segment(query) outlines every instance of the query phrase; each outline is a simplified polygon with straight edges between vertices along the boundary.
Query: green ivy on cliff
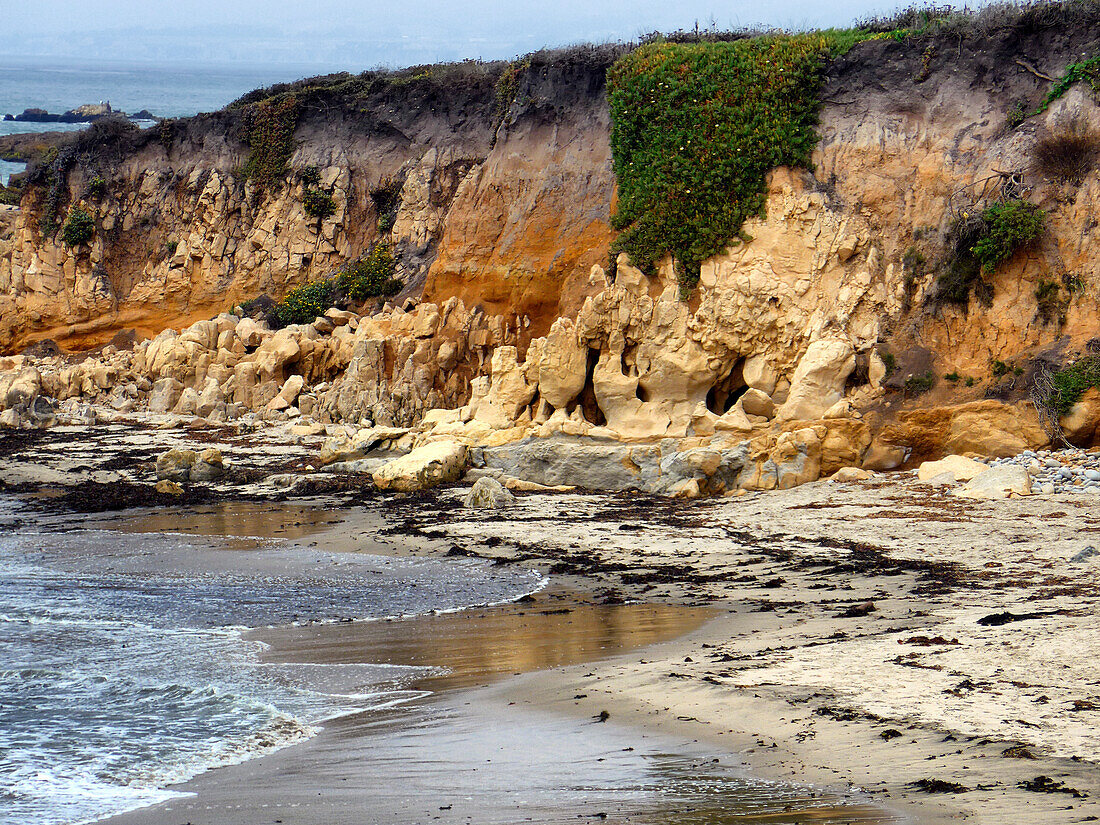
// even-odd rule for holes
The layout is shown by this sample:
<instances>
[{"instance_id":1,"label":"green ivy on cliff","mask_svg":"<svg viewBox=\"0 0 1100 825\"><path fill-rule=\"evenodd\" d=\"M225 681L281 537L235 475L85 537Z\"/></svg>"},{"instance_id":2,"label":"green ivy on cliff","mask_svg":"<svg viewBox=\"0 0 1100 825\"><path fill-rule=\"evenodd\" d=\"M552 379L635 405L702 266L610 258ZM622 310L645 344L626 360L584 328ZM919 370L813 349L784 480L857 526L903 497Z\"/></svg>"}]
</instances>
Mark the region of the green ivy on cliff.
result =
<instances>
[{"instance_id":1,"label":"green ivy on cliff","mask_svg":"<svg viewBox=\"0 0 1100 825\"><path fill-rule=\"evenodd\" d=\"M780 165L807 166L817 141L816 124L823 68L829 56L844 53L860 40L883 36L860 31L828 31L805 34L757 37L724 42L682 43L650 42L620 59L607 74L612 122L611 145L619 195L613 226L620 231L611 252L627 252L634 264L649 273L666 253L672 256L684 295L698 282L700 264L741 236L743 222L764 210L766 173Z\"/></svg>"},{"instance_id":2,"label":"green ivy on cliff","mask_svg":"<svg viewBox=\"0 0 1100 825\"><path fill-rule=\"evenodd\" d=\"M1094 94L1100 94L1100 54L1096 54L1084 60L1068 65L1059 79L1053 83L1048 93L1039 107L1028 116L1040 114L1048 109L1051 104L1060 98L1074 85L1081 82L1087 83Z\"/></svg>"},{"instance_id":3,"label":"green ivy on cliff","mask_svg":"<svg viewBox=\"0 0 1100 825\"><path fill-rule=\"evenodd\" d=\"M300 104L294 95L262 100L250 105L245 118L245 137L250 149L250 154L244 168L245 176L263 189L285 177L287 165L296 148L293 135L297 125Z\"/></svg>"}]
</instances>

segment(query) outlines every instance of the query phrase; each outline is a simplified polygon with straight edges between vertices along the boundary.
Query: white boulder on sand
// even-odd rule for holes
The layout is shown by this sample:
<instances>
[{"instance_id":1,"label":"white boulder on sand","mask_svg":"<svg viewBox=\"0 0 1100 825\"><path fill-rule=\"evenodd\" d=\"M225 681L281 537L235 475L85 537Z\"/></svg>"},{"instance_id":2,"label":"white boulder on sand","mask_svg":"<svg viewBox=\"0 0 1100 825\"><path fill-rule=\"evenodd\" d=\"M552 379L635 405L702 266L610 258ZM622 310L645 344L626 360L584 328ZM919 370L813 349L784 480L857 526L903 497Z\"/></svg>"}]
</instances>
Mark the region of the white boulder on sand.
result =
<instances>
[{"instance_id":1,"label":"white boulder on sand","mask_svg":"<svg viewBox=\"0 0 1100 825\"><path fill-rule=\"evenodd\" d=\"M371 475L378 489L386 490L409 491L429 488L439 484L459 480L465 469L467 458L467 447L451 441L438 441L422 446L399 458L384 465Z\"/></svg>"},{"instance_id":2,"label":"white boulder on sand","mask_svg":"<svg viewBox=\"0 0 1100 825\"><path fill-rule=\"evenodd\" d=\"M472 509L497 509L511 503L515 500L515 496L498 481L490 477L482 477L476 481L464 500L464 507Z\"/></svg>"}]
</instances>

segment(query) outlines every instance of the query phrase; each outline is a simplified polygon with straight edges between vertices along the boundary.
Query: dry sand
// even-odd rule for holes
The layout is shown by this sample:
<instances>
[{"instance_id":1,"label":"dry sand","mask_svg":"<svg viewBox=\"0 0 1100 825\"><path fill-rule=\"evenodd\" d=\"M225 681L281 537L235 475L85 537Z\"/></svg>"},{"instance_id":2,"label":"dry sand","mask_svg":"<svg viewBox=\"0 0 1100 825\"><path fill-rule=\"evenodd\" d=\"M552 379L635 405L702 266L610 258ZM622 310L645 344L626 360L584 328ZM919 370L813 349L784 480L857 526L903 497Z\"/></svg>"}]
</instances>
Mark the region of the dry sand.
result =
<instances>
[{"instance_id":1,"label":"dry sand","mask_svg":"<svg viewBox=\"0 0 1100 825\"><path fill-rule=\"evenodd\" d=\"M966 502L900 473L888 479L845 485L822 482L780 492L686 505L634 496L531 496L503 514L449 511L443 520L422 518L417 527L437 549L457 543L489 557L539 559L585 577L621 597L712 604L728 612L683 640L596 667L527 675L501 687L512 700L587 715L598 707L635 723L717 742L745 755L753 769L765 776L862 787L921 822L1082 822L1100 816L1100 629L1096 608L1100 559L1092 550L1100 522L1089 497L1023 498L997 502ZM964 787L932 794L917 784L927 780Z\"/></svg>"}]
</instances>

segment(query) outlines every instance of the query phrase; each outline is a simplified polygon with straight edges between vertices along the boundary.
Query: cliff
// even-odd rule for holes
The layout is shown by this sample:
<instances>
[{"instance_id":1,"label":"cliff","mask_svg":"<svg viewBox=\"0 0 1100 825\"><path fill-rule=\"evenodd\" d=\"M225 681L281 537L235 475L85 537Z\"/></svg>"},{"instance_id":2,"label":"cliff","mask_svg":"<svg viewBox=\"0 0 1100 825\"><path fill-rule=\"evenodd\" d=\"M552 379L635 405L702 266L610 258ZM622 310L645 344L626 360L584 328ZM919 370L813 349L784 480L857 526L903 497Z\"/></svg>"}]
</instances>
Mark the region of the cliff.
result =
<instances>
[{"instance_id":1,"label":"cliff","mask_svg":"<svg viewBox=\"0 0 1100 825\"><path fill-rule=\"evenodd\" d=\"M336 75L253 93L224 111L137 131L115 123L97 125L39 164L21 210L5 213L0 255L0 347L12 351L44 337L76 349L100 343L126 327L147 335L212 314L264 292L279 298L292 286L328 274L363 255L383 234L396 246L407 294L419 294L432 264L436 265L428 293L473 295L489 309L557 317L560 281L606 258L608 212L613 186L607 142L608 118L602 78L616 51L611 47L561 55L534 55L516 69L505 64L462 64L352 77ZM251 122L266 100L293 99L291 155L265 186L245 172L263 146L249 146ZM93 212L97 230L88 244L68 248L53 231L73 205ZM336 210L320 222L308 216L303 204L305 170L317 170L319 187L331 193ZM506 100L496 86L505 71L515 74Z\"/></svg>"},{"instance_id":2,"label":"cliff","mask_svg":"<svg viewBox=\"0 0 1100 825\"><path fill-rule=\"evenodd\" d=\"M812 170L782 167L769 173L758 214L745 222L741 240L700 262L697 285L685 292L682 270L667 256L649 273L610 257L616 201L606 71L628 48L604 47L538 54L511 64L422 67L391 75L331 76L255 92L225 110L143 132L91 130L40 170L20 209L7 211L0 249L0 345L11 351L47 336L72 349L100 344L125 327L148 336L222 312L262 292L275 296L357 259L382 239L393 245L408 304L337 329L273 333L288 356L261 365L252 344L233 344L234 320L196 334L220 370L151 357L166 346L164 334L124 366L199 392L243 369L241 380L211 403L276 414L268 407L292 374L324 389L310 394L309 408L322 422L358 419L411 426L437 408L423 435L500 446L532 436L597 436L633 444L668 437L753 444L736 486L783 486L852 464L880 469L949 451L1006 455L1047 441L1025 396L1036 372L1084 352L1097 331L1100 110L1093 96L1100 79L1086 59L1100 48L1093 12L1069 3L957 18L926 29L867 35L830 61L822 78ZM1043 229L1036 241L1008 249L992 267L974 259L968 226L999 203L1042 213ZM88 243L67 247L44 226L78 203L92 211L96 230ZM306 213L306 192L318 187L332 194L333 212L319 220ZM1079 441L1090 441L1095 426L1073 429ZM280 128L292 139L280 158Z\"/></svg>"}]
</instances>

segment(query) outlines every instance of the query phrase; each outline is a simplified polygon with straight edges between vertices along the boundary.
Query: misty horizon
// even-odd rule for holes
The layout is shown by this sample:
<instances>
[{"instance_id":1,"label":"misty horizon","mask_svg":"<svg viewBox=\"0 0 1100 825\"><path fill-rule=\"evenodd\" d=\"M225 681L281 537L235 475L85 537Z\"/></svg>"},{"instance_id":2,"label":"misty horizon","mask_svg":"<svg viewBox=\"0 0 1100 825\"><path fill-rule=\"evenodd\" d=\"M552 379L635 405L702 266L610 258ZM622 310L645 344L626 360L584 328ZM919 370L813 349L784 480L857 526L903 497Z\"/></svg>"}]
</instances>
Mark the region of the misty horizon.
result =
<instances>
[{"instance_id":1,"label":"misty horizon","mask_svg":"<svg viewBox=\"0 0 1100 825\"><path fill-rule=\"evenodd\" d=\"M231 7L209 0L173 3L130 0L91 0L74 9L67 0L44 0L32 10L13 9L5 16L20 34L0 47L0 59L40 64L55 59L69 62L178 65L245 65L293 68L305 72L354 71L466 60L508 60L533 51L592 42L635 41L650 33L705 28L723 30L778 28L790 30L849 26L861 19L891 13L905 4L845 0L828 6L797 0L776 0L765 9L756 3L668 2L645 0L629 5L614 2L597 8L571 0L563 0L551 8L518 8L496 0L473 0L460 6L409 2L398 10L343 0L323 0L310 6L278 0L246 0ZM156 25L139 22L154 18Z\"/></svg>"}]
</instances>

